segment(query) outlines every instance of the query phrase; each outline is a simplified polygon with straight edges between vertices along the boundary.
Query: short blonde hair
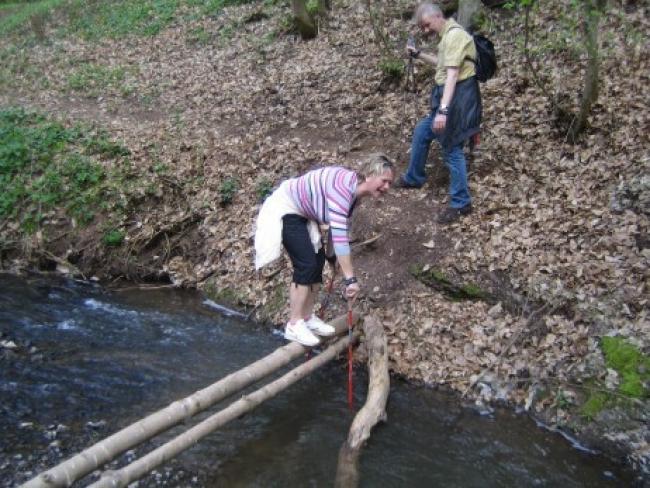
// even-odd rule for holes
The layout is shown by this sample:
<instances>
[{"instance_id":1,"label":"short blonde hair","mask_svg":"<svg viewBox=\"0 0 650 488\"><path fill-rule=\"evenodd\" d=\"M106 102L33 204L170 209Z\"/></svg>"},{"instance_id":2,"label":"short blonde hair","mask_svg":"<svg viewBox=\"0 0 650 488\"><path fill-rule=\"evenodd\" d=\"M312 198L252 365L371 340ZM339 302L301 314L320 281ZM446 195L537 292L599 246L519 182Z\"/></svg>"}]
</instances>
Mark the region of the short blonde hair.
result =
<instances>
[{"instance_id":1,"label":"short blonde hair","mask_svg":"<svg viewBox=\"0 0 650 488\"><path fill-rule=\"evenodd\" d=\"M359 174L364 180L373 176L380 176L388 170L394 173L395 169L394 163L383 153L372 153L361 164Z\"/></svg>"}]
</instances>

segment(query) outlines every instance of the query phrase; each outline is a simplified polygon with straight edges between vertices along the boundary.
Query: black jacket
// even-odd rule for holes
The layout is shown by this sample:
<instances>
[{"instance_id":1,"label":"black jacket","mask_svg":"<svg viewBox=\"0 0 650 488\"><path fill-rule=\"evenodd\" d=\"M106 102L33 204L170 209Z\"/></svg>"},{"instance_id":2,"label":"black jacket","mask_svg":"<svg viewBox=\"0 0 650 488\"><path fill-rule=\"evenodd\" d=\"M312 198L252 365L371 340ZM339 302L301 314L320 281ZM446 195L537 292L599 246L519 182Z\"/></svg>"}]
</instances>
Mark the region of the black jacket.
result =
<instances>
[{"instance_id":1,"label":"black jacket","mask_svg":"<svg viewBox=\"0 0 650 488\"><path fill-rule=\"evenodd\" d=\"M447 150L456 145L465 141L475 134L479 132L482 115L482 106L479 86L477 78L473 76L465 80L457 82L449 109L446 126L444 132L436 137L440 144ZM431 108L434 118L438 109L445 85L435 85L432 91L431 98Z\"/></svg>"}]
</instances>

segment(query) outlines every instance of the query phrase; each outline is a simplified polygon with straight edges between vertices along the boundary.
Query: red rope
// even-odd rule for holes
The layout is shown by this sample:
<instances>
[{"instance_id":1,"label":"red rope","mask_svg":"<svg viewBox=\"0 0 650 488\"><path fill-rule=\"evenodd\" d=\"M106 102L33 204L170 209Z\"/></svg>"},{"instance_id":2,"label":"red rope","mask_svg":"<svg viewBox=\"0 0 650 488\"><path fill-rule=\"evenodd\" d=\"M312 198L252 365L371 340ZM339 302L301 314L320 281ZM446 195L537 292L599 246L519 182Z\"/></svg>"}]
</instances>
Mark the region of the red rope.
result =
<instances>
[{"instance_id":1,"label":"red rope","mask_svg":"<svg viewBox=\"0 0 650 488\"><path fill-rule=\"evenodd\" d=\"M349 303L348 308L348 315L347 319L348 325L348 337L349 341L348 348L348 405L350 410L353 410L353 360L352 337L352 331L353 319L351 303Z\"/></svg>"}]
</instances>

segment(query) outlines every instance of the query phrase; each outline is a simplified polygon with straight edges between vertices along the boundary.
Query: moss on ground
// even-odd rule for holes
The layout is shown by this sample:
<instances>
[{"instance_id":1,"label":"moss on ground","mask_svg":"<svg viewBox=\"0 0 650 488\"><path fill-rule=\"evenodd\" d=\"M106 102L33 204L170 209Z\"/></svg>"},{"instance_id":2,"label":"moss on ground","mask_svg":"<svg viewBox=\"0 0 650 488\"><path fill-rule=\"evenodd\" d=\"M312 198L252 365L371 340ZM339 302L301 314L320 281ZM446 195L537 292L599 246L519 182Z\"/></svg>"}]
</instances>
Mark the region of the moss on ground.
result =
<instances>
[{"instance_id":1,"label":"moss on ground","mask_svg":"<svg viewBox=\"0 0 650 488\"><path fill-rule=\"evenodd\" d=\"M414 277L426 285L438 290L442 292L452 300L482 300L491 301L492 297L489 293L472 283L458 284L453 283L442 271L432 268L426 268L419 265L413 265L408 269Z\"/></svg>"},{"instance_id":2,"label":"moss on ground","mask_svg":"<svg viewBox=\"0 0 650 488\"><path fill-rule=\"evenodd\" d=\"M650 357L642 353L637 347L620 337L603 337L601 345L607 367L615 370L618 374L620 379L619 392L624 395L633 398L641 399L650 397L650 390L648 386L650 382Z\"/></svg>"},{"instance_id":3,"label":"moss on ground","mask_svg":"<svg viewBox=\"0 0 650 488\"><path fill-rule=\"evenodd\" d=\"M621 337L603 337L601 347L605 360L605 366L609 369L613 369L619 376L618 392L607 392L599 382L593 380L586 386L591 393L580 409L580 413L589 420L593 420L602 411L614 405L621 406L630 405L632 400L640 400L650 398L650 357L644 354L635 346Z\"/></svg>"},{"instance_id":4,"label":"moss on ground","mask_svg":"<svg viewBox=\"0 0 650 488\"><path fill-rule=\"evenodd\" d=\"M236 292L232 288L228 287L219 288L211 282L204 289L204 291L208 297L212 300L217 303L226 305L230 306L234 305L238 301Z\"/></svg>"}]
</instances>

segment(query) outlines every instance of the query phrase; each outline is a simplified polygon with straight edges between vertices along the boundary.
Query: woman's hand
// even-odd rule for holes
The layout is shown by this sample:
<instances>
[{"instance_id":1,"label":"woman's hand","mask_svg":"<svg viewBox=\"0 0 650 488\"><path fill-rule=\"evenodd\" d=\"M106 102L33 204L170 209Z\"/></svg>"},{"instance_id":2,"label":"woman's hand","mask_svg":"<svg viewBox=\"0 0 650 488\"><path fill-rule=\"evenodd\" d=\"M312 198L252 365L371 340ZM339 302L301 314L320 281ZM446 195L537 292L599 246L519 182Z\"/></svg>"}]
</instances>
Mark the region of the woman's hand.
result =
<instances>
[{"instance_id":1,"label":"woman's hand","mask_svg":"<svg viewBox=\"0 0 650 488\"><path fill-rule=\"evenodd\" d=\"M360 290L360 286L359 286L358 282L355 282L350 284L346 286L345 291L345 296L347 300L354 300L358 294Z\"/></svg>"}]
</instances>

